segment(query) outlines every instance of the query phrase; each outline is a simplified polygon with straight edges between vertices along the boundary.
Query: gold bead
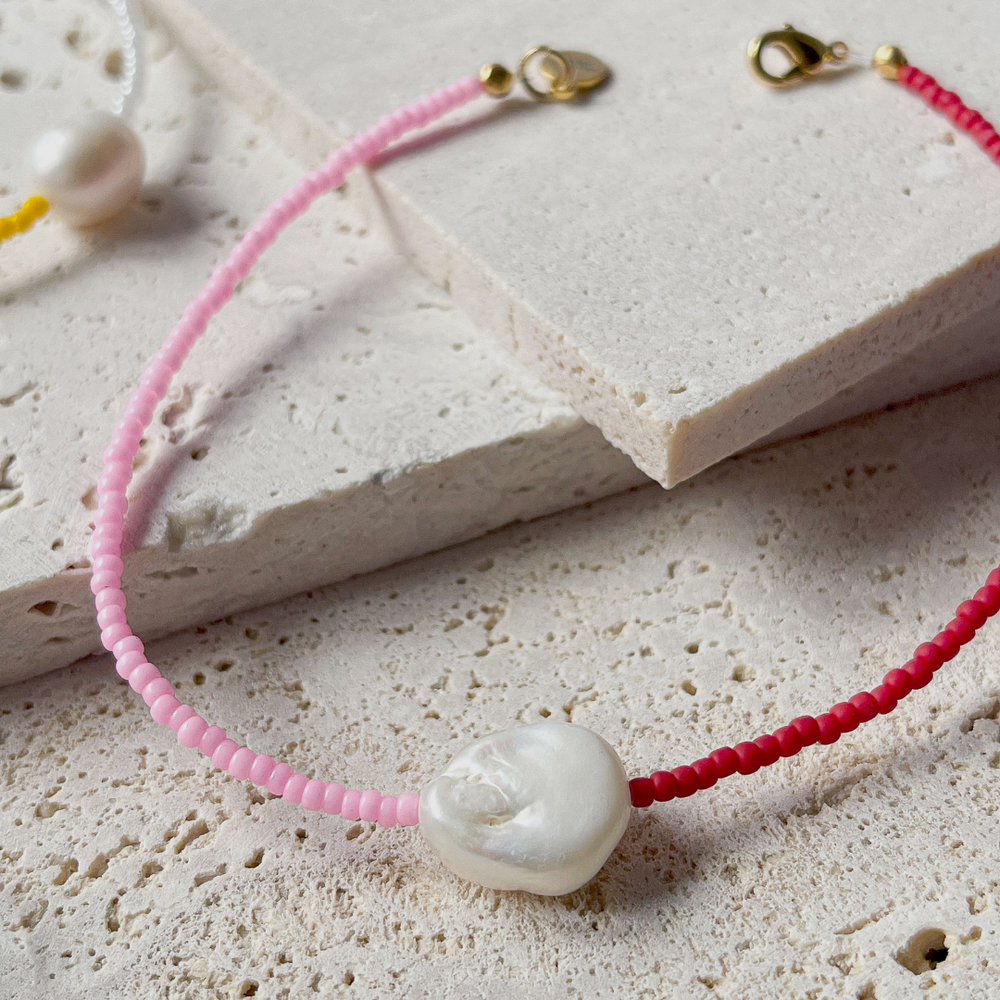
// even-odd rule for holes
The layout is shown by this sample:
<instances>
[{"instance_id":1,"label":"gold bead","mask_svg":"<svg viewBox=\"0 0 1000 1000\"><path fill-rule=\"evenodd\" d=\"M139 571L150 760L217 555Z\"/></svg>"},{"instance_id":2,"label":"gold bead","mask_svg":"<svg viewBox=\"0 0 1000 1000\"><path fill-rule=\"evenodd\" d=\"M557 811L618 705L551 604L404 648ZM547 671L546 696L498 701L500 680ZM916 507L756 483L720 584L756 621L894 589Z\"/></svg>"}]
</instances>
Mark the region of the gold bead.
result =
<instances>
[{"instance_id":1,"label":"gold bead","mask_svg":"<svg viewBox=\"0 0 1000 1000\"><path fill-rule=\"evenodd\" d=\"M513 74L499 63L485 64L480 70L479 79L486 93L495 98L502 98L507 96L511 91L513 84Z\"/></svg>"},{"instance_id":2,"label":"gold bead","mask_svg":"<svg viewBox=\"0 0 1000 1000\"><path fill-rule=\"evenodd\" d=\"M872 60L872 66L878 74L884 78L893 80L897 78L899 68L907 64L907 59L898 47L891 45L882 45L876 51Z\"/></svg>"}]
</instances>

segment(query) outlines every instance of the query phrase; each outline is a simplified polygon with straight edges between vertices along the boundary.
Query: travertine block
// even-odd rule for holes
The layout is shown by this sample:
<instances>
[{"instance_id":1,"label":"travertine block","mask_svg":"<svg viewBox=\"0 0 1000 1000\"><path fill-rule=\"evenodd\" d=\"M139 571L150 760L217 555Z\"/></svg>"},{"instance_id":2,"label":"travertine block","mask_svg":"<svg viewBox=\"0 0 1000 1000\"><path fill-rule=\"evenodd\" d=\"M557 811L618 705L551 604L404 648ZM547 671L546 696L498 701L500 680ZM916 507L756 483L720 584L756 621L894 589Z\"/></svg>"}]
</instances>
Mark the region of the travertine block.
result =
<instances>
[{"instance_id":1,"label":"travertine block","mask_svg":"<svg viewBox=\"0 0 1000 1000\"><path fill-rule=\"evenodd\" d=\"M482 102L447 139L384 165L378 176L379 212L429 275L451 288L458 303L662 484L671 485L785 427L827 421L907 398L915 364L934 390L961 380L955 342L963 325L996 313L1000 220L988 208L1000 190L1000 173L978 148L912 95L865 71L790 92L769 92L748 76L743 55L748 39L791 16L786 4L664 3L654 0L542 5L526 0L491 6L401 2L285 3L277 20L263 0L195 0L195 6L226 34L221 37L181 0L154 0L206 61L298 155L316 157L395 106L497 58L511 62L530 43L594 50L613 66L614 83L581 107L537 106L516 100L498 108ZM825 39L846 38L863 64L879 44L890 40L995 121L1000 115L995 83L1000 7L964 0L948 5L849 0L836 6L807 0L795 6L796 24ZM974 376L1000 369L996 320L983 326L988 341ZM875 393L848 390L869 377Z\"/></svg>"},{"instance_id":2,"label":"travertine block","mask_svg":"<svg viewBox=\"0 0 1000 1000\"><path fill-rule=\"evenodd\" d=\"M250 607L646 481L630 462L578 416L563 398L526 372L366 226L342 195L326 197L270 251L182 368L142 450L129 520L126 584L136 628L155 635ZM150 166L146 186L134 213L114 227L79 234L49 220L0 249L0 683L65 664L100 647L88 588L87 547L101 452L145 364L212 269L258 213L302 172L245 114L217 94L162 31L150 35L149 92L138 119ZM0 37L0 68L15 85L0 87L2 208L24 195L19 161L38 126L110 100L111 87L101 69L116 40L102 5L76 0L5 9Z\"/></svg>"},{"instance_id":3,"label":"travertine block","mask_svg":"<svg viewBox=\"0 0 1000 1000\"><path fill-rule=\"evenodd\" d=\"M567 898L545 898L469 887L437 863L414 829L385 830L301 810L224 777L157 726L105 657L4 689L0 720L3 839L0 862L0 981L11 1000L48 996L200 998L345 996L539 998L823 998L980 1000L998 995L1000 744L1000 624L995 620L925 689L910 694L893 714L749 777L733 776L694 796L635 814L616 853L593 881ZM869 687L944 623L999 559L1000 384L993 383L722 464L674 492L649 487L163 640L150 651L184 698L251 746L325 778L395 792L419 789L472 737L547 718L584 723L612 743L632 775L684 763Z\"/></svg>"}]
</instances>

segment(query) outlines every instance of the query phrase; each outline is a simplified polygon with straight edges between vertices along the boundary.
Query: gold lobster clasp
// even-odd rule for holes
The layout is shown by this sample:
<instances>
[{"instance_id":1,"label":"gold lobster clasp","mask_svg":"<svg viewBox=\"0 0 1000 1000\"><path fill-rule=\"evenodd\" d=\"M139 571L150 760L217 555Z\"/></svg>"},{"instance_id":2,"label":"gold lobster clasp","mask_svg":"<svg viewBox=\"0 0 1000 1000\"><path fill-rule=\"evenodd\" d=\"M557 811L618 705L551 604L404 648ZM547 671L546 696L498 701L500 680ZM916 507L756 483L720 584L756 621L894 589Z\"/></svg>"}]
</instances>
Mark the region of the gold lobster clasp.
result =
<instances>
[{"instance_id":1,"label":"gold lobster clasp","mask_svg":"<svg viewBox=\"0 0 1000 1000\"><path fill-rule=\"evenodd\" d=\"M828 45L813 37L796 30L790 24L785 24L782 29L765 33L752 40L747 49L747 58L750 70L764 84L777 88L793 86L815 75L831 64L843 63L848 57L848 47L843 41L836 41ZM774 75L764 68L762 60L768 48L779 48L792 64L783 75Z\"/></svg>"}]
</instances>

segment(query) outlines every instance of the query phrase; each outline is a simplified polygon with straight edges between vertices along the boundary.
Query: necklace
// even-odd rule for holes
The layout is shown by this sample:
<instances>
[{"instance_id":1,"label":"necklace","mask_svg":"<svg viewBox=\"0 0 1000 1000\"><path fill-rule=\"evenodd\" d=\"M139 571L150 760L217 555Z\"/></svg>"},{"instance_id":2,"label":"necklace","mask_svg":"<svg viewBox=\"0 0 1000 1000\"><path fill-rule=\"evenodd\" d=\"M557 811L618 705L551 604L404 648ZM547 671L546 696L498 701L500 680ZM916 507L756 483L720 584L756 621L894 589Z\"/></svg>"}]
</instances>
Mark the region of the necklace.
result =
<instances>
[{"instance_id":1,"label":"necklace","mask_svg":"<svg viewBox=\"0 0 1000 1000\"><path fill-rule=\"evenodd\" d=\"M143 65L141 39L129 0L106 0L115 16L122 41L121 67L118 90L110 111L98 110L82 114L77 119L45 132L36 140L27 157L28 185L37 192L26 199L17 211L0 219L0 242L27 230L50 209L69 225L83 227L103 222L124 210L138 194L144 174L144 154L137 136L127 123L140 95Z\"/></svg>"},{"instance_id":2,"label":"necklace","mask_svg":"<svg viewBox=\"0 0 1000 1000\"><path fill-rule=\"evenodd\" d=\"M877 687L857 694L815 717L806 715L752 740L720 748L694 762L629 780L620 760L605 739L577 724L544 722L486 736L462 750L419 794L385 795L374 789L360 790L306 775L236 742L175 696L173 686L145 656L144 645L129 627L121 584L123 527L133 460L145 427L191 347L267 247L316 197L342 184L348 171L373 159L405 132L425 125L485 93L500 98L511 92L514 75L496 63L388 115L332 154L322 166L300 180L262 215L190 304L140 380L105 452L92 544L92 585L103 646L114 654L118 672L143 699L155 721L172 729L181 745L195 749L239 781L249 781L303 808L390 827L419 825L435 853L460 876L490 887L556 895L574 891L597 873L623 834L631 810L695 793L734 773L749 774L814 744L829 744L879 715L891 712L902 698L925 685L1000 608L1000 568L994 569L972 599L960 603L952 621L900 668L889 671ZM771 86L791 86L847 59L844 43L828 46L789 27L755 39L747 53L753 73ZM569 101L602 83L608 70L591 55L535 47L524 55L516 74L535 100ZM883 47L875 54L874 67L943 112L1000 163L1000 136L982 117L905 60L897 48ZM775 46L793 62L788 74L776 77L764 69L761 55Z\"/></svg>"}]
</instances>

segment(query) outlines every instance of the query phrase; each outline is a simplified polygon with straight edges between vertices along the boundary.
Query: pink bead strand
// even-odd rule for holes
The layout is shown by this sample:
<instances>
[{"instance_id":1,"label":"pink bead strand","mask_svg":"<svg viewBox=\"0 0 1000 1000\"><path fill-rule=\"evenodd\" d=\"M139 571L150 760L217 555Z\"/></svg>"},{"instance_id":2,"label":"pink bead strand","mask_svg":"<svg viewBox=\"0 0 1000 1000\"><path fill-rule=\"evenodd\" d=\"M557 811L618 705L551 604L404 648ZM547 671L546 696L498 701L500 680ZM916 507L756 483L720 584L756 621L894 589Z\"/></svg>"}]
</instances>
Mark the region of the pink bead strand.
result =
<instances>
[{"instance_id":1,"label":"pink bead strand","mask_svg":"<svg viewBox=\"0 0 1000 1000\"><path fill-rule=\"evenodd\" d=\"M236 286L285 227L321 195L341 185L350 170L376 157L401 136L454 110L484 93L478 77L468 76L382 118L375 125L332 153L322 166L299 180L290 190L271 205L212 274L206 286L183 311L182 316L140 379L104 453L91 546L92 568L91 586L103 645L115 656L117 672L143 697L155 722L172 728L181 744L197 750L239 781L249 781L308 809L376 823L384 827L417 825L419 797L415 792L389 797L373 789L362 791L297 774L290 766L241 746L176 698L172 686L145 657L143 645L127 623L125 594L121 591L123 530L128 505L126 494L140 440L176 372L212 317L232 296Z\"/></svg>"}]
</instances>

